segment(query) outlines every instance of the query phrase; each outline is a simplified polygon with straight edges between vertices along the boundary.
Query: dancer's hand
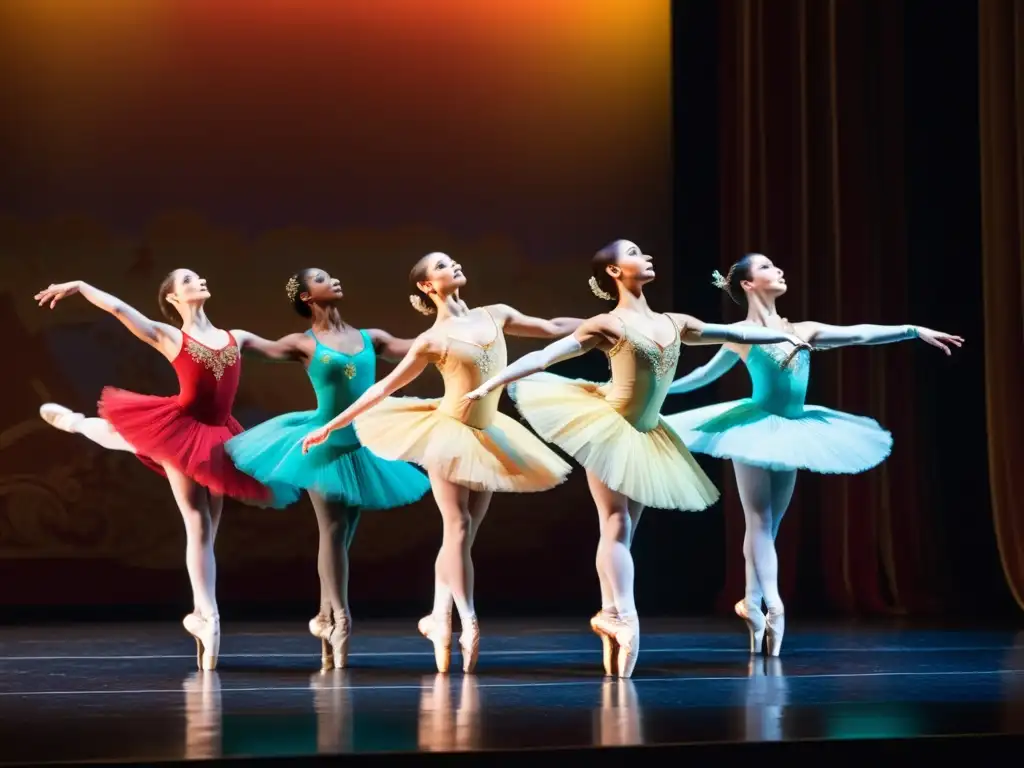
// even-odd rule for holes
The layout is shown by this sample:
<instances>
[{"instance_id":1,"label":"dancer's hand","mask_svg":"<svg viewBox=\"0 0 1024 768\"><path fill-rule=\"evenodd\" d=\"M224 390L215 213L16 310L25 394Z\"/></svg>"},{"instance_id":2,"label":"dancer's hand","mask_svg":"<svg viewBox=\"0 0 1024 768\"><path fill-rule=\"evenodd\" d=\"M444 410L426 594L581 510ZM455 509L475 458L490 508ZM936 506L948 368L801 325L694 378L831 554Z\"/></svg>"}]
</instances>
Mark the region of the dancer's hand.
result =
<instances>
[{"instance_id":1,"label":"dancer's hand","mask_svg":"<svg viewBox=\"0 0 1024 768\"><path fill-rule=\"evenodd\" d=\"M464 400L473 401L479 400L487 396L491 392L488 388L481 386L464 395Z\"/></svg>"},{"instance_id":2,"label":"dancer's hand","mask_svg":"<svg viewBox=\"0 0 1024 768\"><path fill-rule=\"evenodd\" d=\"M948 343L958 348L962 346L964 339L958 336L936 331L922 327L917 327L918 337L923 341L944 351L947 356L952 355Z\"/></svg>"},{"instance_id":3,"label":"dancer's hand","mask_svg":"<svg viewBox=\"0 0 1024 768\"><path fill-rule=\"evenodd\" d=\"M36 294L33 298L42 306L48 302L52 310L58 301L66 297L71 296L79 292L82 281L71 281L66 283L56 284L51 284L45 289Z\"/></svg>"},{"instance_id":4,"label":"dancer's hand","mask_svg":"<svg viewBox=\"0 0 1024 768\"><path fill-rule=\"evenodd\" d=\"M324 426L308 434L303 440L302 445L303 454L308 454L310 448L326 442L330 435L330 431Z\"/></svg>"},{"instance_id":5,"label":"dancer's hand","mask_svg":"<svg viewBox=\"0 0 1024 768\"><path fill-rule=\"evenodd\" d=\"M794 345L794 349L787 357L783 364L783 367L788 366L795 356L802 350L812 351L813 349L811 345L799 337L794 334L789 334L789 342Z\"/></svg>"}]
</instances>

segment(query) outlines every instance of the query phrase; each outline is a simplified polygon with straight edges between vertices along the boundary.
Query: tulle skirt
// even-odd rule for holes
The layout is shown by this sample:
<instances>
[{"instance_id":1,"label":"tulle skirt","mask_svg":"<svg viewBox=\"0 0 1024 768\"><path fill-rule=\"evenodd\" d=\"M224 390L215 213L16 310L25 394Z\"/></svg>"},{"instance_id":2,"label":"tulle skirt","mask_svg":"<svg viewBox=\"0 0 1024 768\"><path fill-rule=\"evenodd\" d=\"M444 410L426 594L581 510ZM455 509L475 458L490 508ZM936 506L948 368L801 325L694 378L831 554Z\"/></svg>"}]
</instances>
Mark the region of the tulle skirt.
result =
<instances>
[{"instance_id":1,"label":"tulle skirt","mask_svg":"<svg viewBox=\"0 0 1024 768\"><path fill-rule=\"evenodd\" d=\"M269 420L231 439L225 449L239 469L272 488L275 495L290 504L297 500L303 491L313 492L330 500L366 510L388 509L408 505L422 498L430 489L429 481L423 472L409 463L382 459L360 444L351 428L335 431L326 442L303 454L301 443L306 435L327 422L314 411L285 414Z\"/></svg>"},{"instance_id":2,"label":"tulle skirt","mask_svg":"<svg viewBox=\"0 0 1024 768\"><path fill-rule=\"evenodd\" d=\"M135 449L138 458L157 473L166 476L163 464L170 465L200 485L216 494L233 498L258 506L281 507L283 501L275 498L269 488L236 468L223 447L229 439L243 431L242 427L232 416L223 425L211 425L199 421L184 411L174 397L150 396L107 386L102 392L98 407L99 414Z\"/></svg>"},{"instance_id":3,"label":"tulle skirt","mask_svg":"<svg viewBox=\"0 0 1024 768\"><path fill-rule=\"evenodd\" d=\"M719 493L675 432L662 420L650 431L640 432L605 400L602 385L587 381L569 379L546 373L525 378L508 388L520 412L537 433L572 456L586 469L598 477L607 487L649 507L693 511L706 509L717 501Z\"/></svg>"},{"instance_id":4,"label":"tulle skirt","mask_svg":"<svg viewBox=\"0 0 1024 768\"><path fill-rule=\"evenodd\" d=\"M496 413L493 422L484 429L477 429L439 411L440 400L403 397L385 400L355 419L355 427L360 441L377 455L394 460L409 461L438 474L453 483L474 490L504 492L532 492L548 490L563 482L572 468L522 425L500 413Z\"/></svg>"},{"instance_id":5,"label":"tulle skirt","mask_svg":"<svg viewBox=\"0 0 1024 768\"><path fill-rule=\"evenodd\" d=\"M786 417L766 411L749 398L709 406L666 416L666 421L677 431L690 450L771 470L806 470L819 473L854 474L873 468L885 460L891 452L892 436L874 420L818 406L805 406L802 415Z\"/></svg>"}]
</instances>

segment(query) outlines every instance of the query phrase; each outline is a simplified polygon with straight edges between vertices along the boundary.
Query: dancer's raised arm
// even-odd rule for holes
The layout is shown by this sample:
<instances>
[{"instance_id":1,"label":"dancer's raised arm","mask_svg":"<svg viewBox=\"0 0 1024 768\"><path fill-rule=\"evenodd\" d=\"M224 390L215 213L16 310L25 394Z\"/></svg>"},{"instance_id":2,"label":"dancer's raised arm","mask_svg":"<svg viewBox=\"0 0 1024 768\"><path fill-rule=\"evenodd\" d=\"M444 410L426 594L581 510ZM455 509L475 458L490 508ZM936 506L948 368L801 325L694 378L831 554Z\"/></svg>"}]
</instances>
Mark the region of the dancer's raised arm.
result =
<instances>
[{"instance_id":1,"label":"dancer's raised arm","mask_svg":"<svg viewBox=\"0 0 1024 768\"><path fill-rule=\"evenodd\" d=\"M76 280L58 284L52 284L34 296L40 306L48 304L52 310L60 300L76 294L81 294L87 301L117 318L133 335L169 356L175 355L181 343L181 330L170 325L150 319L124 301L81 280Z\"/></svg>"},{"instance_id":2,"label":"dancer's raised arm","mask_svg":"<svg viewBox=\"0 0 1024 768\"><path fill-rule=\"evenodd\" d=\"M819 348L825 348L858 345L881 345L919 338L927 343L944 351L947 356L951 354L948 343L960 348L964 340L962 337L932 330L927 328L911 325L889 326L869 324L860 324L848 326L838 326L815 322L805 321L793 325L797 334Z\"/></svg>"},{"instance_id":3,"label":"dancer's raised arm","mask_svg":"<svg viewBox=\"0 0 1024 768\"><path fill-rule=\"evenodd\" d=\"M466 395L464 399L475 400L481 399L495 389L544 370L555 363L582 355L595 348L603 341L610 346L615 344L621 335L621 325L607 313L582 321L573 335L563 337L543 348L524 355L476 389Z\"/></svg>"},{"instance_id":4,"label":"dancer's raised arm","mask_svg":"<svg viewBox=\"0 0 1024 768\"><path fill-rule=\"evenodd\" d=\"M575 332L584 322L582 318L560 317L549 319L539 318L523 314L513 307L503 304L499 304L490 306L493 316L501 322L507 335L532 338L553 339L564 337Z\"/></svg>"},{"instance_id":5,"label":"dancer's raised arm","mask_svg":"<svg viewBox=\"0 0 1024 768\"><path fill-rule=\"evenodd\" d=\"M382 329L367 329L367 333L373 343L376 355L390 363L398 363L406 357L416 342L415 338L409 339L397 338Z\"/></svg>"},{"instance_id":6,"label":"dancer's raised arm","mask_svg":"<svg viewBox=\"0 0 1024 768\"><path fill-rule=\"evenodd\" d=\"M422 336L415 341L407 354L391 373L367 389L354 403L325 425L307 435L302 444L304 454L311 448L324 442L333 431L346 427L358 416L417 378L432 360L439 358L443 351L435 341Z\"/></svg>"},{"instance_id":7,"label":"dancer's raised arm","mask_svg":"<svg viewBox=\"0 0 1024 768\"><path fill-rule=\"evenodd\" d=\"M307 360L315 345L309 335L302 333L295 333L287 335L275 341L268 340L246 330L236 329L231 331L241 351L272 362L299 362Z\"/></svg>"}]
</instances>

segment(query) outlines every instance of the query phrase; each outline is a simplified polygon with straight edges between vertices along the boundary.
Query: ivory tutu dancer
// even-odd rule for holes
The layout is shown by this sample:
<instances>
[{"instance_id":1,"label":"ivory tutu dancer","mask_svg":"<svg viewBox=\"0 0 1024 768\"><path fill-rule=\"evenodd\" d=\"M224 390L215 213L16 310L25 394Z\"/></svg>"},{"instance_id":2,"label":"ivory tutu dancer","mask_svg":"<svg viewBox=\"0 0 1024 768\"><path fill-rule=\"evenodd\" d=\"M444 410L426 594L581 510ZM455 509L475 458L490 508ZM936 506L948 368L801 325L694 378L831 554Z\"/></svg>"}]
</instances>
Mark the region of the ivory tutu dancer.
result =
<instances>
[{"instance_id":1,"label":"ivory tutu dancer","mask_svg":"<svg viewBox=\"0 0 1024 768\"><path fill-rule=\"evenodd\" d=\"M302 452L301 441L310 431L328 423L339 412L348 407L374 383L377 356L395 363L409 351L412 341L398 339L379 329L358 330L344 323L337 305L344 295L339 282L323 270L312 268L295 273L286 284L286 294L297 314L311 320L310 331L285 336L276 343L278 357L303 362L317 398L317 410L285 414L269 420L231 439L225 448L239 469L274 489L276 495L291 504L305 491L311 499L320 531L318 568L321 584L321 609L309 624L311 633L321 640L323 668L345 668L351 627L348 596L349 550L362 510L379 510L405 506L425 496L430 487L425 473L407 462L383 460L361 445L352 426L336 430L320 451L310 454Z\"/></svg>"},{"instance_id":2,"label":"ivory tutu dancer","mask_svg":"<svg viewBox=\"0 0 1024 768\"><path fill-rule=\"evenodd\" d=\"M225 331L214 326L205 313L205 302L211 297L205 280L189 269L176 269L161 282L157 298L161 311L169 321L180 317L182 328L152 320L121 300L82 281L52 284L34 297L40 304L54 308L58 301L78 293L94 305L118 318L136 337L159 351L171 363L179 379L180 394L170 397L151 396L108 387L103 390L98 408L100 418L88 417L51 402L40 407L40 416L57 429L82 435L105 448L133 453L147 466L167 478L186 529L186 563L193 591L194 609L182 622L197 643L197 662L201 670L215 669L220 645L220 621L215 592L216 576L214 545L225 495L259 506L284 506L266 486L236 469L224 451L224 442L243 430L231 413L241 375L241 351L267 352L271 343L243 330Z\"/></svg>"},{"instance_id":3,"label":"ivory tutu dancer","mask_svg":"<svg viewBox=\"0 0 1024 768\"><path fill-rule=\"evenodd\" d=\"M889 455L893 437L872 419L804 403L810 374L810 354L803 349L791 360L780 346L752 347L740 342L724 346L707 364L672 383L669 394L688 392L716 381L742 359L752 380L751 397L670 415L665 418L692 451L732 460L745 517L746 593L734 609L749 627L752 654L760 652L767 632L769 656L779 655L784 632L784 610L777 583L778 566L774 540L793 493L798 469L834 474L856 474L877 466ZM849 345L877 345L918 338L950 354L949 344L960 347L963 338L916 326L859 325L840 327L814 322L791 323L776 312L776 300L788 289L782 271L762 254L748 254L734 264L725 278L715 271L713 283L748 311L743 328L778 329L791 333L819 349ZM762 612L762 599L768 612Z\"/></svg>"},{"instance_id":4,"label":"ivory tutu dancer","mask_svg":"<svg viewBox=\"0 0 1024 768\"><path fill-rule=\"evenodd\" d=\"M433 643L438 672L449 671L451 646L451 605L453 597L462 623L461 645L464 672L473 672L477 663L480 632L474 604L474 572L470 549L494 492L526 492L547 490L564 481L571 468L524 427L497 411L500 391L476 402L467 402L463 396L506 363L505 334L542 338L556 338L575 331L581 320L569 318L546 320L526 316L506 304L470 309L458 294L467 281L461 266L444 253L431 253L419 260L409 276L416 293L409 298L418 312L436 315L434 325L415 340L408 354L392 373L373 386L328 424L310 433L303 443L304 451L326 442L333 432L354 423L360 441L380 457L413 462L426 469L443 521L443 539L435 567L435 600L433 612L419 621L419 631ZM418 377L431 362L438 368L444 380L445 394L441 399L392 398L388 396Z\"/></svg>"},{"instance_id":5,"label":"ivory tutu dancer","mask_svg":"<svg viewBox=\"0 0 1024 768\"><path fill-rule=\"evenodd\" d=\"M680 440L659 414L679 358L681 344L715 344L730 341L759 344L787 342L805 347L792 333L771 329L707 324L686 314L654 314L643 295L643 286L656 279L652 259L631 241L617 240L599 251L592 260L591 290L601 299L617 304L611 312L587 319L574 334L520 359L467 395L470 400L490 397L503 386L518 381L509 391L523 416L540 435L573 456L584 467L599 516L600 538L596 560L602 595L602 610L590 620L592 628L603 640L605 673L630 678L638 658L640 630L634 599L634 564L629 548L644 507L701 511L715 502L720 495ZM604 385L539 373L554 363L580 355L596 347L606 352L611 370L611 381Z\"/></svg>"}]
</instances>

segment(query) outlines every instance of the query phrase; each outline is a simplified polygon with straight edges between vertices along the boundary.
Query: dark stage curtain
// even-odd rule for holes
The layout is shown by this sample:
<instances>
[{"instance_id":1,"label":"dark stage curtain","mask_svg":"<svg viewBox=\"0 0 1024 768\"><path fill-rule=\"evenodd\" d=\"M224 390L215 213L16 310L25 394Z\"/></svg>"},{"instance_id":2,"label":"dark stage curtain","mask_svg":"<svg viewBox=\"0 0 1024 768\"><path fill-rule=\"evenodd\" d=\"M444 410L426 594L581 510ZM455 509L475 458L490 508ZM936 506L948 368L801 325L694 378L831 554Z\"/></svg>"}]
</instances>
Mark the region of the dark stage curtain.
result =
<instances>
[{"instance_id":1,"label":"dark stage curtain","mask_svg":"<svg viewBox=\"0 0 1024 768\"><path fill-rule=\"evenodd\" d=\"M745 251L764 252L785 270L790 288L778 307L785 317L835 323L932 324L928 318L911 317L904 168L904 4L890 0L724 0L720 4L720 247L722 271ZM940 353L915 366L910 342L882 347L852 348L813 355L809 402L873 417L894 433L894 453L882 466L858 476L842 477L800 473L794 500L779 535L781 588L788 607L868 614L928 613L940 607L935 575L941 567L941 547L928 516L935 490L928 475L934 471L915 428L919 416L913 394L933 362L937 376L945 361ZM726 577L720 607L724 609L743 596L743 518L730 466L723 479L726 559ZM743 397L750 389L743 376L730 375L719 390L724 398ZM736 319L741 311L722 296L726 318Z\"/></svg>"},{"instance_id":2,"label":"dark stage curtain","mask_svg":"<svg viewBox=\"0 0 1024 768\"><path fill-rule=\"evenodd\" d=\"M983 0L979 5L980 106L984 312L985 330L985 366L989 467L993 517L1003 569L1016 603L1024 609L1024 418L1024 332L1024 161L1024 0Z\"/></svg>"}]
</instances>

